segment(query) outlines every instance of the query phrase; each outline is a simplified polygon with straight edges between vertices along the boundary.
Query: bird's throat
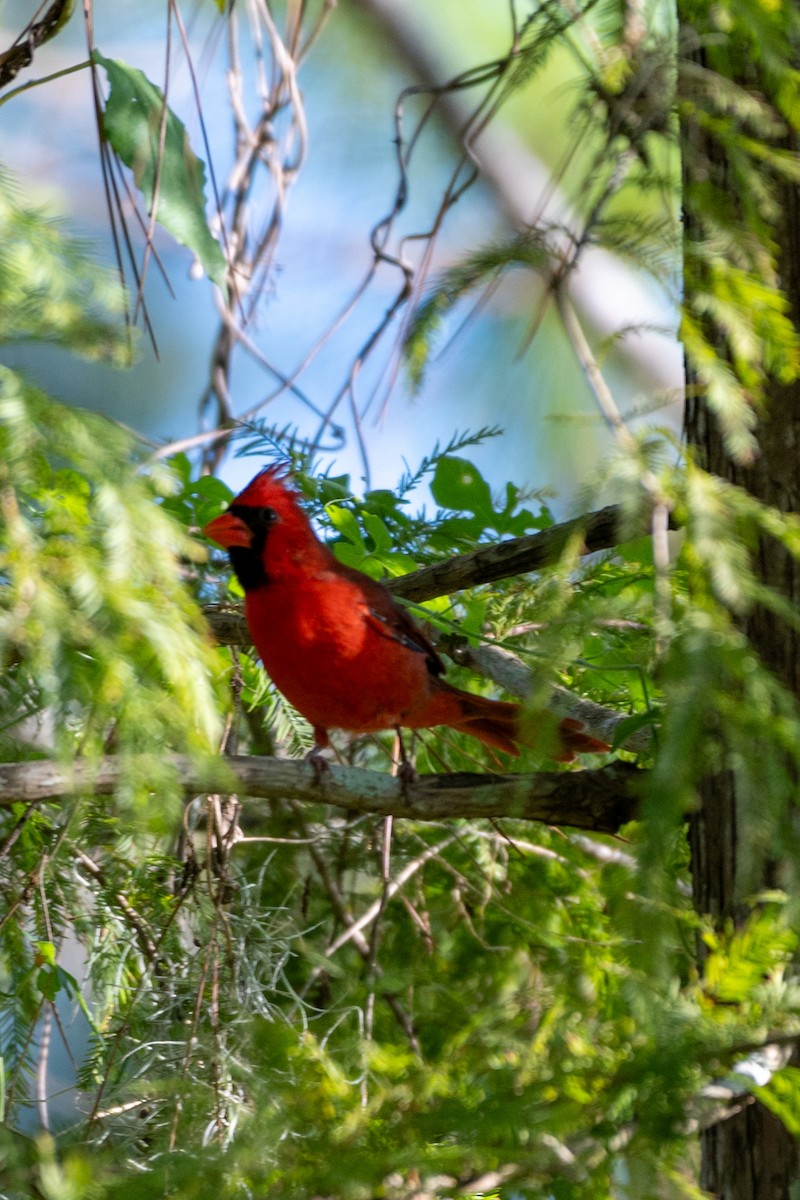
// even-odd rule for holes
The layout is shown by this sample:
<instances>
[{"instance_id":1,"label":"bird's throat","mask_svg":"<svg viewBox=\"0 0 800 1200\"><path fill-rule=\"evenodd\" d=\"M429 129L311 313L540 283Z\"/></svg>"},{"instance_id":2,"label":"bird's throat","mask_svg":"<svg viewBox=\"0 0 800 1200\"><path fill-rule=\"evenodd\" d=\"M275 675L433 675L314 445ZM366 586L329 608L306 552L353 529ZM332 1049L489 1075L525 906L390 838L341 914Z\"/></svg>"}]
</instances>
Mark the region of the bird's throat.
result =
<instances>
[{"instance_id":1,"label":"bird's throat","mask_svg":"<svg viewBox=\"0 0 800 1200\"><path fill-rule=\"evenodd\" d=\"M233 570L242 588L246 592L265 585L268 581L268 576L264 566L262 553L253 548L249 548L233 546L229 548L228 553Z\"/></svg>"}]
</instances>

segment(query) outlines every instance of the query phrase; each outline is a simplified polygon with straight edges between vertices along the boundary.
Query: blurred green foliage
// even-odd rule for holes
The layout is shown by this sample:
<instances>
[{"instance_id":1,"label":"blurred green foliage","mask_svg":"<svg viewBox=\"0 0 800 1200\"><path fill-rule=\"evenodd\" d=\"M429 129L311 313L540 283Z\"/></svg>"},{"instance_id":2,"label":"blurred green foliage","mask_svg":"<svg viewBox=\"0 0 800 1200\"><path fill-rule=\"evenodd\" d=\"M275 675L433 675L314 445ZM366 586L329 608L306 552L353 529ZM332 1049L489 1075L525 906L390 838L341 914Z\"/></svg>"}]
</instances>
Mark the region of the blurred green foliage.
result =
<instances>
[{"instance_id":1,"label":"blurred green foliage","mask_svg":"<svg viewBox=\"0 0 800 1200\"><path fill-rule=\"evenodd\" d=\"M131 344L120 328L120 317L123 311L122 295L115 276L92 259L88 243L68 233L64 224L23 198L22 184L0 168L0 347L3 343L34 341L65 347L85 358L103 360L123 367L131 361Z\"/></svg>"},{"instance_id":2,"label":"blurred green foliage","mask_svg":"<svg viewBox=\"0 0 800 1200\"><path fill-rule=\"evenodd\" d=\"M99 754L110 739L120 753L162 752L173 743L211 750L219 729L212 674L216 661L207 645L200 615L180 581L181 559L197 559L197 548L158 503L160 493L172 491L173 478L166 468L146 463L141 449L129 433L95 414L64 408L41 394L14 373L4 368L0 373L0 425L2 505L0 564L4 586L0 614L0 654L17 690L35 695L53 733L52 748L58 755ZM13 724L5 729L13 743Z\"/></svg>"},{"instance_id":3,"label":"blurred green foliage","mask_svg":"<svg viewBox=\"0 0 800 1200\"><path fill-rule=\"evenodd\" d=\"M5 760L119 757L127 764L116 796L0 807L0 1109L0 1187L7 1200L126 1200L157 1196L327 1196L358 1200L486 1195L584 1200L697 1197L695 1133L718 1117L724 1085L759 1097L793 1132L800 1128L800 1085L791 1065L757 1086L736 1071L751 1051L800 1036L800 992L796 980L800 848L794 812L800 741L798 701L760 661L740 625L757 607L795 629L800 615L757 571L772 545L798 557L800 523L703 469L660 431L623 432L597 480L623 512L623 544L587 559L576 537L550 567L423 606L430 623L511 648L529 668L537 702L557 680L652 732L641 766L641 819L611 838L515 820L395 821L389 854L385 823L317 805L195 797L181 813L166 754L227 749L296 755L308 747L308 731L247 653L212 649L198 605L237 602L225 558L199 546L198 530L230 501L230 489L180 454L164 466L128 432L90 413L66 409L6 368L0 374L0 753ZM731 197L710 165L687 156L684 338L706 398L740 461L751 456L758 409L769 380L794 378L797 346L776 270L780 182L797 177L797 160L781 143L798 124L797 79L788 51L797 17L790 5L683 5L681 43L664 17L634 38L630 6L599 4L581 30L573 7L532 9L507 80L512 91L557 50L576 54L586 69L577 115L592 130L579 240L623 253L676 284L676 110L688 131L713 135L734 167ZM281 440L309 509L340 560L376 576L394 576L474 547L549 527L552 514L511 482L496 496L469 455L490 429L440 445L394 490L355 495L348 476L320 475L310 456ZM9 336L48 338L90 355L122 359L126 347L103 300L107 286L67 234L3 189L0 301ZM692 904L685 822L703 779L719 771L736 777L747 856L737 927L719 927ZM556 227L477 249L420 302L407 342L412 377L420 379L437 323L459 298L510 268L553 265ZM77 1102L41 1129L52 1107L46 1057L75 1039L64 1024L82 1006L86 1044L74 1056ZM451 733L426 735L415 751L420 770L498 770L498 759ZM340 746L347 762L388 769L391 738ZM577 263L556 255L552 295ZM275 443L257 431L245 453L275 454ZM734 78L745 54L758 86L745 88ZM693 36L709 53L702 71L691 54ZM780 864L771 889L762 888L764 863ZM665 555L666 514L681 527Z\"/></svg>"}]
</instances>

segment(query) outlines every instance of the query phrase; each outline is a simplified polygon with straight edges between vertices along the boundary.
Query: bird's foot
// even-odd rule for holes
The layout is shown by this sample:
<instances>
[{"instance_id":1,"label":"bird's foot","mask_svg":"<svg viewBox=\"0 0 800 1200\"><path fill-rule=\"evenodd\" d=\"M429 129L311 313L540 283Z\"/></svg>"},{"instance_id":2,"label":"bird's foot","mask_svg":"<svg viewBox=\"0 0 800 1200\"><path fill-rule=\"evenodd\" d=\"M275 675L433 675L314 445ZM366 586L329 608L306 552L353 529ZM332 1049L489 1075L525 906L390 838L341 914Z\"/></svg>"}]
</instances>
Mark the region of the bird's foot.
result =
<instances>
[{"instance_id":1,"label":"bird's foot","mask_svg":"<svg viewBox=\"0 0 800 1200\"><path fill-rule=\"evenodd\" d=\"M324 778L330 767L328 760L323 757L321 748L316 745L305 755L305 761L309 763L312 767L314 772L316 785L321 786Z\"/></svg>"},{"instance_id":2,"label":"bird's foot","mask_svg":"<svg viewBox=\"0 0 800 1200\"><path fill-rule=\"evenodd\" d=\"M397 736L396 749L396 776L400 781L404 801L409 802L411 788L416 782L418 777L412 761L407 754L399 726L395 731Z\"/></svg>"},{"instance_id":3,"label":"bird's foot","mask_svg":"<svg viewBox=\"0 0 800 1200\"><path fill-rule=\"evenodd\" d=\"M406 759L398 765L397 778L400 780L403 797L407 803L410 799L411 789L418 779L417 773L413 764L409 759Z\"/></svg>"},{"instance_id":4,"label":"bird's foot","mask_svg":"<svg viewBox=\"0 0 800 1200\"><path fill-rule=\"evenodd\" d=\"M330 768L329 762L322 755L322 751L330 746L330 740L326 729L315 725L313 729L314 739L314 746L305 756L306 761L311 765L314 771L317 786L322 786L325 774Z\"/></svg>"}]
</instances>

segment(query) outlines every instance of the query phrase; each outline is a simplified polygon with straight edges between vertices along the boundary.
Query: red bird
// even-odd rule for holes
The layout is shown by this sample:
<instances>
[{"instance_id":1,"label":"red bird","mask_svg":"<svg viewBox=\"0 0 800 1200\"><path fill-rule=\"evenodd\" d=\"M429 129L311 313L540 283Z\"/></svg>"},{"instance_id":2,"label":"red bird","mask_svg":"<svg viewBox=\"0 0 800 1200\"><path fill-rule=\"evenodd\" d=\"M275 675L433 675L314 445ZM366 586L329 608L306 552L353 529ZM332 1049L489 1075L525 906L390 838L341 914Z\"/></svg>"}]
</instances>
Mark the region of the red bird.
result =
<instances>
[{"instance_id":1,"label":"red bird","mask_svg":"<svg viewBox=\"0 0 800 1200\"><path fill-rule=\"evenodd\" d=\"M255 646L274 684L314 728L315 753L329 745L328 730L339 728L356 734L389 729L449 726L508 753L518 754L520 705L476 696L451 686L443 679L444 665L427 638L382 584L339 562L315 533L283 466L264 468L219 517L207 524L203 533L229 551L230 562L245 593L246 618ZM569 719L560 722L558 761L571 761L578 752L606 750L608 746L583 732L580 723Z\"/></svg>"}]
</instances>

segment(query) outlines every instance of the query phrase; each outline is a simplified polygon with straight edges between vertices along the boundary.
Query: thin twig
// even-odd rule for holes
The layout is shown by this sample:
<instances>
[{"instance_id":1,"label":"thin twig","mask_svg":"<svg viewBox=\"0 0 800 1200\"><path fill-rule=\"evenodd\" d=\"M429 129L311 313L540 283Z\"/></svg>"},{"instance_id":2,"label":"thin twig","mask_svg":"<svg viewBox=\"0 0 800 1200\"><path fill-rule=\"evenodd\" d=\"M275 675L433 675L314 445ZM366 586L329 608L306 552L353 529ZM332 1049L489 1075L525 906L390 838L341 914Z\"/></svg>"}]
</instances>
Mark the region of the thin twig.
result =
<instances>
[{"instance_id":1,"label":"thin twig","mask_svg":"<svg viewBox=\"0 0 800 1200\"><path fill-rule=\"evenodd\" d=\"M335 913L342 924L348 926L354 922L352 914L336 882L329 871L327 862L316 846L312 845L309 851ZM404 1033L413 1051L421 1058L421 1048L412 1021L394 993L383 991L382 996ZM370 944L359 929L352 937L353 945L366 963L370 958ZM306 826L302 810L294 803L292 806L305 832ZM318 966L311 974L311 981L322 972ZM376 963L374 970L380 974L380 968Z\"/></svg>"},{"instance_id":2,"label":"thin twig","mask_svg":"<svg viewBox=\"0 0 800 1200\"><path fill-rule=\"evenodd\" d=\"M325 957L330 957L361 933L361 931L380 919L389 901L400 892L407 882L428 862L457 840L457 834L451 834L413 859L393 878L387 879L380 897L363 912L358 918L354 918L341 935L325 949Z\"/></svg>"}]
</instances>

